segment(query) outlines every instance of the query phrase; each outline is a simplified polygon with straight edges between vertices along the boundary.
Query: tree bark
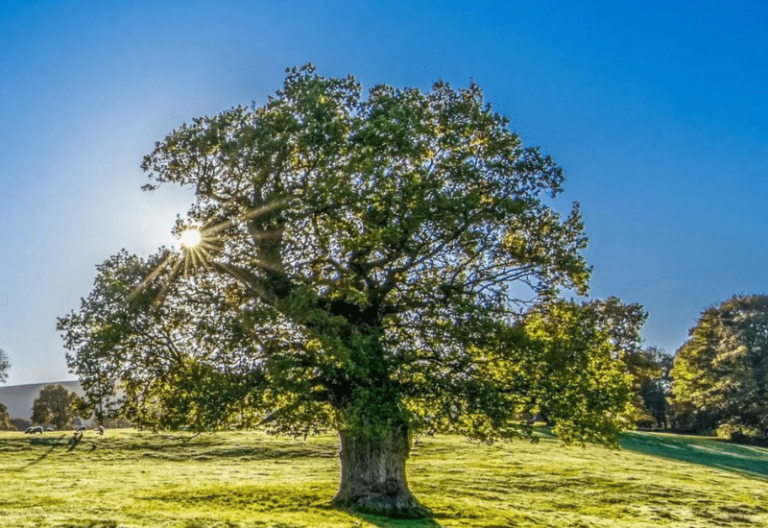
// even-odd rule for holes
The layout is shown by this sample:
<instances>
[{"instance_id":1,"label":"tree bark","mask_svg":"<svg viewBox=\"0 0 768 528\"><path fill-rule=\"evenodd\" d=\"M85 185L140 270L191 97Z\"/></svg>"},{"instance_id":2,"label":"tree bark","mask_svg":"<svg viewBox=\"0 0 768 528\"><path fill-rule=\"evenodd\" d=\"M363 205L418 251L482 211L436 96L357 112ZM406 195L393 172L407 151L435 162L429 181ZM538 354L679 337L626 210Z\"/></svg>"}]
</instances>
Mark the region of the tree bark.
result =
<instances>
[{"instance_id":1,"label":"tree bark","mask_svg":"<svg viewBox=\"0 0 768 528\"><path fill-rule=\"evenodd\" d=\"M335 506L353 511L396 518L419 518L430 517L432 512L418 501L409 490L406 475L405 466L410 450L410 441L407 426L401 425L387 430L378 435L355 431L339 431L341 447L340 453L341 477L338 491L332 502Z\"/></svg>"}]
</instances>

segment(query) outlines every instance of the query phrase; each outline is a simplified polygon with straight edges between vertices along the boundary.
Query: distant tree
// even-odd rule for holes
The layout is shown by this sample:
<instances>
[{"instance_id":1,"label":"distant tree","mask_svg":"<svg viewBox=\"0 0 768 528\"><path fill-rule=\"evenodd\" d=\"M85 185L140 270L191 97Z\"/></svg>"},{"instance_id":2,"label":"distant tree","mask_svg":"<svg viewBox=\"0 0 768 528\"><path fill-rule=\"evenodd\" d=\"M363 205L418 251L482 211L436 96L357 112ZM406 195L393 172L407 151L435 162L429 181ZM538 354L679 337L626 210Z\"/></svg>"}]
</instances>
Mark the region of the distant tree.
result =
<instances>
[{"instance_id":1,"label":"distant tree","mask_svg":"<svg viewBox=\"0 0 768 528\"><path fill-rule=\"evenodd\" d=\"M17 430L16 426L12 423L7 408L4 404L0 403L0 430Z\"/></svg>"},{"instance_id":2,"label":"distant tree","mask_svg":"<svg viewBox=\"0 0 768 528\"><path fill-rule=\"evenodd\" d=\"M10 360L7 354L4 350L0 349L0 383L6 383L8 376L8 372L11 366ZM0 404L0 430L14 430L17 428L10 422L10 418L7 407L3 404Z\"/></svg>"},{"instance_id":3,"label":"distant tree","mask_svg":"<svg viewBox=\"0 0 768 528\"><path fill-rule=\"evenodd\" d=\"M657 347L649 347L634 354L630 361L630 371L633 375L635 392L639 398L638 402L640 415L649 422L643 425L654 425L659 428L665 428L669 427L670 409L668 401L671 388L671 371L674 358Z\"/></svg>"},{"instance_id":4,"label":"distant tree","mask_svg":"<svg viewBox=\"0 0 768 528\"><path fill-rule=\"evenodd\" d=\"M689 339L677 351L671 373L673 398L677 413L693 427L727 426L731 430L768 439L768 295L736 295L723 303L704 310L697 323L689 332Z\"/></svg>"},{"instance_id":5,"label":"distant tree","mask_svg":"<svg viewBox=\"0 0 768 528\"><path fill-rule=\"evenodd\" d=\"M10 370L11 364L10 360L7 354L4 350L0 349L0 383L5 383L8 378L8 371Z\"/></svg>"},{"instance_id":6,"label":"distant tree","mask_svg":"<svg viewBox=\"0 0 768 528\"><path fill-rule=\"evenodd\" d=\"M637 423L645 421L651 422L655 419L651 410L647 407L644 397L644 386L648 389L662 374L660 363L661 359L656 349L642 349L641 344L640 329L645 322L648 314L640 304L626 304L616 297L610 297L604 300L591 301L588 305L598 315L600 326L607 335L612 347L614 357L621 360L626 366L626 370L630 377L633 397L623 417L630 422Z\"/></svg>"},{"instance_id":7,"label":"distant tree","mask_svg":"<svg viewBox=\"0 0 768 528\"><path fill-rule=\"evenodd\" d=\"M183 420L214 427L231 418L255 420L277 432L301 434L332 426L340 436L341 479L334 503L342 508L414 518L429 513L408 490L405 468L413 432L429 428L484 440L532 436L523 415L539 407L547 408L564 440L594 439L615 444L629 388L619 347L624 331L602 321L596 307L552 302L563 287L585 294L590 271L581 254L587 242L577 205L564 218L549 206L564 182L561 168L508 130L508 121L490 109L477 85L458 90L440 81L428 92L379 85L365 94L353 77L324 79L310 66L290 70L282 89L259 108L240 107L178 127L142 163L154 182L146 188L168 183L194 188L198 199L175 232L198 226L201 241L177 251L162 250L146 260L120 253L101 267L94 290L77 311L59 320L75 370L99 374L125 392L126 406L140 419L173 426Z\"/></svg>"},{"instance_id":8,"label":"distant tree","mask_svg":"<svg viewBox=\"0 0 768 528\"><path fill-rule=\"evenodd\" d=\"M37 398L34 400L32 410L32 422L38 424L50 424L54 426L58 429L65 427L75 416L74 407L78 396L61 385L46 385L40 392Z\"/></svg>"},{"instance_id":9,"label":"distant tree","mask_svg":"<svg viewBox=\"0 0 768 528\"><path fill-rule=\"evenodd\" d=\"M625 304L617 298L612 297L602 301L595 301L596 307L599 311L604 326L609 333L620 358L626 365L627 371L631 378L633 398L627 411L624 415L625 419L636 424L655 421L654 412L649 408L644 397L645 392L662 374L660 363L661 359L656 349L642 349L641 344L640 329L645 322L648 314L640 304Z\"/></svg>"}]
</instances>

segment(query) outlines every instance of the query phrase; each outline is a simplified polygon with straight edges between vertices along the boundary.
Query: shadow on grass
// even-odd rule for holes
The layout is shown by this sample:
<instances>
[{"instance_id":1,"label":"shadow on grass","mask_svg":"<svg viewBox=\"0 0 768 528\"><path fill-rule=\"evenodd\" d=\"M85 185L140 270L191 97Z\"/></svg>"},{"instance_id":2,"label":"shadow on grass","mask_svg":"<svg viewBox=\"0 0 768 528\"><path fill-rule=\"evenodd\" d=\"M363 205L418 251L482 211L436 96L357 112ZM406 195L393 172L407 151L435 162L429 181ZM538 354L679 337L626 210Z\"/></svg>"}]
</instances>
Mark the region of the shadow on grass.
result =
<instances>
[{"instance_id":1,"label":"shadow on grass","mask_svg":"<svg viewBox=\"0 0 768 528\"><path fill-rule=\"evenodd\" d=\"M29 467L39 463L47 457L52 451L58 447L66 444L63 440L66 435L62 435L52 438L34 438L30 439L30 445L46 445L51 447L36 459L28 463L25 467Z\"/></svg>"},{"instance_id":2,"label":"shadow on grass","mask_svg":"<svg viewBox=\"0 0 768 528\"><path fill-rule=\"evenodd\" d=\"M241 445L231 446L220 443L208 437L199 437L183 440L177 437L156 435L148 438L133 439L120 444L121 451L140 451L142 456L167 459L176 461L189 459L200 460L234 458L257 460L276 459L321 458L336 458L338 454L338 447L322 445L310 446L298 443L286 443L277 447L268 445L246 446Z\"/></svg>"},{"instance_id":3,"label":"shadow on grass","mask_svg":"<svg viewBox=\"0 0 768 528\"><path fill-rule=\"evenodd\" d=\"M621 441L621 446L626 450L683 462L691 463L728 471L744 476L768 482L768 449L734 444L710 438L684 436L662 433L647 433L631 432L624 435Z\"/></svg>"},{"instance_id":4,"label":"shadow on grass","mask_svg":"<svg viewBox=\"0 0 768 528\"><path fill-rule=\"evenodd\" d=\"M55 447L58 446L67 445L66 436L67 435L63 434L55 437L42 437L36 438L34 437L29 439L29 445L40 445L51 446Z\"/></svg>"},{"instance_id":5,"label":"shadow on grass","mask_svg":"<svg viewBox=\"0 0 768 528\"><path fill-rule=\"evenodd\" d=\"M371 524L380 528L442 528L442 526L433 519L429 518L412 520L404 519L396 519L359 513L353 513L353 515Z\"/></svg>"}]
</instances>

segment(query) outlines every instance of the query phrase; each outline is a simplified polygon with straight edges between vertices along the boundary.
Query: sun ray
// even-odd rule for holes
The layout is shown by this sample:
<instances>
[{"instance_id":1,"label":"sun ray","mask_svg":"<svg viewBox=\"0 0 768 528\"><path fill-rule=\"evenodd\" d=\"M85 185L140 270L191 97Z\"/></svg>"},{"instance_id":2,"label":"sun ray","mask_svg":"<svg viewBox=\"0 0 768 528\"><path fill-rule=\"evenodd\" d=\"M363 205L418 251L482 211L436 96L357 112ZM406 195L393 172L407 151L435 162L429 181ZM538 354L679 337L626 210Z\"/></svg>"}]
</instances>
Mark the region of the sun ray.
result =
<instances>
[{"instance_id":1,"label":"sun ray","mask_svg":"<svg viewBox=\"0 0 768 528\"><path fill-rule=\"evenodd\" d=\"M197 268L198 264L204 267L205 263L201 253L197 249L199 248L191 248L187 253L191 258L193 262L193 267Z\"/></svg>"},{"instance_id":2,"label":"sun ray","mask_svg":"<svg viewBox=\"0 0 768 528\"><path fill-rule=\"evenodd\" d=\"M182 263L182 259L177 259L173 266L170 273L166 278L160 291L155 301L158 305L162 305L164 301L170 287L177 275L180 267Z\"/></svg>"},{"instance_id":3,"label":"sun ray","mask_svg":"<svg viewBox=\"0 0 768 528\"><path fill-rule=\"evenodd\" d=\"M282 200L277 200L263 206L210 226L205 226L200 229L201 235L205 236L212 235L229 227L241 221L249 220L270 212L279 207L283 206L287 202L286 198Z\"/></svg>"},{"instance_id":4,"label":"sun ray","mask_svg":"<svg viewBox=\"0 0 768 528\"><path fill-rule=\"evenodd\" d=\"M184 272L184 277L188 277L190 266L190 259L186 258L186 255L183 260L184 260L184 269L183 274Z\"/></svg>"},{"instance_id":5,"label":"sun ray","mask_svg":"<svg viewBox=\"0 0 768 528\"><path fill-rule=\"evenodd\" d=\"M153 270L128 294L127 299L130 301L167 267L171 259L179 257L178 255L172 252L168 252L168 253L161 263Z\"/></svg>"},{"instance_id":6,"label":"sun ray","mask_svg":"<svg viewBox=\"0 0 768 528\"><path fill-rule=\"evenodd\" d=\"M243 285L256 291L264 300L269 299L271 296L263 287L251 280L243 273L235 267L225 263L218 263L217 265L219 266Z\"/></svg>"},{"instance_id":7,"label":"sun ray","mask_svg":"<svg viewBox=\"0 0 768 528\"><path fill-rule=\"evenodd\" d=\"M209 262L210 258L210 254L204 244L201 244L197 249L199 252L199 256L203 263L206 268L210 268L211 266ZM213 246L208 246L211 247Z\"/></svg>"},{"instance_id":8,"label":"sun ray","mask_svg":"<svg viewBox=\"0 0 768 528\"><path fill-rule=\"evenodd\" d=\"M256 258L253 259L256 264L264 269L280 273L284 271L281 267L275 264Z\"/></svg>"}]
</instances>

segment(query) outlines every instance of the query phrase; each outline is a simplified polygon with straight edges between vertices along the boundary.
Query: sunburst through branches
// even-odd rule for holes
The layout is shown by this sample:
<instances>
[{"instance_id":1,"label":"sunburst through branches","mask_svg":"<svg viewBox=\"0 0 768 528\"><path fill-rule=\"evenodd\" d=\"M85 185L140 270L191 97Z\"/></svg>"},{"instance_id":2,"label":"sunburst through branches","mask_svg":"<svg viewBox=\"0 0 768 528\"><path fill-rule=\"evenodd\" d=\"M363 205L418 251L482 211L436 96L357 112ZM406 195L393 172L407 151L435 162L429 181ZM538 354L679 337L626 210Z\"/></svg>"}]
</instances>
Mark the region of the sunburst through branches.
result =
<instances>
[{"instance_id":1,"label":"sunburst through branches","mask_svg":"<svg viewBox=\"0 0 768 528\"><path fill-rule=\"evenodd\" d=\"M262 207L247 212L214 225L197 228L193 227L177 228L178 250L169 250L162 260L131 292L128 297L129 301L143 290L156 278L164 275L165 279L155 302L162 303L166 296L170 287L182 272L185 278L199 268L212 268L211 252L217 248L221 250L222 232L228 228L238 224L244 225L260 216L270 213L286 204L286 200L276 200ZM250 232L250 236L256 241L280 236L283 231L277 230L260 232ZM274 266L269 263L256 258L256 263L264 268L270 268ZM237 279L238 277L230 272L227 267L221 268Z\"/></svg>"}]
</instances>

